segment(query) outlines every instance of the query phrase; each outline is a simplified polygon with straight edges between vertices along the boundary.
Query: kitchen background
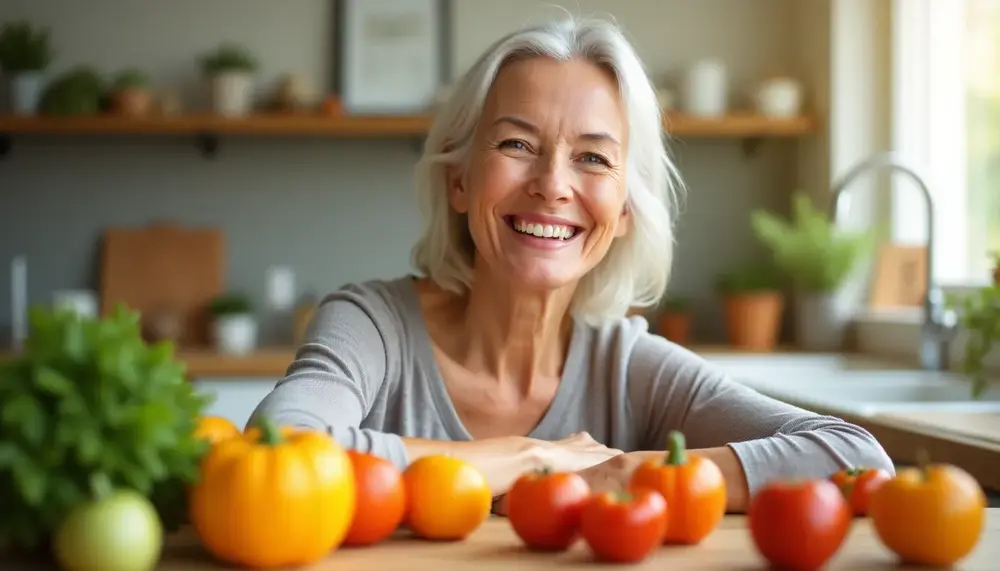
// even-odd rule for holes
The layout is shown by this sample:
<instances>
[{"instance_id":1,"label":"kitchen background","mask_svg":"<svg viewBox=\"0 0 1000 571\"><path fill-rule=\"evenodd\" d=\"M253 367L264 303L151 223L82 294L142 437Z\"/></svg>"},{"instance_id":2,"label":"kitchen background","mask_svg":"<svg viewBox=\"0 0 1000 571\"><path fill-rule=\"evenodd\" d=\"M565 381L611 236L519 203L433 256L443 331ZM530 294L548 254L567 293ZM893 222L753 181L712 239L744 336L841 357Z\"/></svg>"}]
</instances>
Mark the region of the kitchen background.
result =
<instances>
[{"instance_id":1,"label":"kitchen background","mask_svg":"<svg viewBox=\"0 0 1000 571\"><path fill-rule=\"evenodd\" d=\"M29 137L16 138L10 154L0 164L0 261L22 254L27 259L30 301L48 303L56 290L97 287L100 237L108 227L140 225L155 220L219 227L226 239L225 273L227 287L247 293L258 307L266 308L268 269L278 265L293 272L296 292L320 294L349 281L395 276L410 270L409 252L419 230L410 174L419 153L412 140L395 137L375 140L283 137L223 139L215 160L204 160L189 137ZM86 63L108 74L134 65L149 73L158 89L182 89L185 107L203 109L206 103L199 81L198 58L224 41L241 42L260 59L259 92L265 96L283 74L295 73L320 92L330 89L334 64L334 3L328 0L297 0L288 4L264 0L178 0L167 4L135 1L7 0L0 4L0 21L22 19L50 27L56 55L49 75ZM673 293L694 297L694 335L707 343L721 340L722 326L714 284L718 274L738 263L763 259L764 252L751 237L748 212L756 206L786 212L794 189L823 193L828 181L825 136L810 134L801 137L766 139L748 156L739 139L681 139L672 146L689 190L680 223ZM829 29L822 4L784 0L582 1L566 5L578 14L612 13L629 34L654 77L672 79L694 62L711 56L724 63L734 106L746 104L743 94L767 75L786 74L804 81L808 108L825 107ZM501 3L460 0L452 2L452 72L457 76L496 37L530 20L559 12L544 1L517 0ZM0 329L7 331L11 315L7 302L0 304ZM10 299L8 279L0 280L0 299ZM264 315L263 341L275 331Z\"/></svg>"}]
</instances>

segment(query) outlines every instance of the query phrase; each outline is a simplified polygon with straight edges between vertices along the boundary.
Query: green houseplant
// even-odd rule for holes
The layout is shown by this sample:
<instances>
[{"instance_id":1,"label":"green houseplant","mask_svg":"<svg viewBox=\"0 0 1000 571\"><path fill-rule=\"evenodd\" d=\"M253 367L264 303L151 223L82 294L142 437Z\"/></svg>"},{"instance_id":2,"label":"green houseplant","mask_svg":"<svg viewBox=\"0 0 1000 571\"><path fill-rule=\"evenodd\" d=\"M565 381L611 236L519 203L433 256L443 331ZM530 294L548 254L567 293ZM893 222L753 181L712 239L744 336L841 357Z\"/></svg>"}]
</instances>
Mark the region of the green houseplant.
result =
<instances>
[{"instance_id":1,"label":"green houseplant","mask_svg":"<svg viewBox=\"0 0 1000 571\"><path fill-rule=\"evenodd\" d=\"M990 256L992 261L993 268L992 272L992 276L993 284L1000 287L1000 250L995 251L991 252Z\"/></svg>"},{"instance_id":2,"label":"green houseplant","mask_svg":"<svg viewBox=\"0 0 1000 571\"><path fill-rule=\"evenodd\" d=\"M723 299L723 315L727 341L732 347L753 351L771 351L776 346L781 327L785 304L780 273L771 264L744 264L734 268L718 277L717 288Z\"/></svg>"},{"instance_id":3,"label":"green houseplant","mask_svg":"<svg viewBox=\"0 0 1000 571\"><path fill-rule=\"evenodd\" d=\"M971 380L973 397L979 398L988 385L988 381L985 361L1000 341L1000 284L993 284L979 289L960 299L952 298L951 305L958 310L961 325L968 334L968 338L964 348L964 357L961 367L964 374Z\"/></svg>"},{"instance_id":4,"label":"green houseplant","mask_svg":"<svg viewBox=\"0 0 1000 571\"><path fill-rule=\"evenodd\" d=\"M186 516L186 486L195 481L206 444L195 435L198 421L209 401L186 378L183 362L176 360L172 343L148 344L141 337L138 314L120 308L107 318L84 318L72 310L51 311L36 306L30 314L30 333L23 353L0 364L0 401L3 405L0 444L0 553L14 551L53 556L53 541L64 535L62 528L70 516L102 499L114 497L117 491L139 495L149 500L166 529L176 528Z\"/></svg>"},{"instance_id":5,"label":"green houseplant","mask_svg":"<svg viewBox=\"0 0 1000 571\"><path fill-rule=\"evenodd\" d=\"M238 117L248 115L253 108L254 88L254 77L259 66L258 60L246 47L232 42L220 44L214 51L203 56L201 60L202 71L210 84L212 102L215 112L224 116Z\"/></svg>"},{"instance_id":6,"label":"green houseplant","mask_svg":"<svg viewBox=\"0 0 1000 571\"><path fill-rule=\"evenodd\" d=\"M44 83L44 73L51 63L53 56L50 37L50 32L47 28L37 27L26 21L6 22L0 29L0 68L7 80L12 111L16 114L28 115L36 113Z\"/></svg>"},{"instance_id":7,"label":"green houseplant","mask_svg":"<svg viewBox=\"0 0 1000 571\"><path fill-rule=\"evenodd\" d=\"M249 353L256 347L257 339L257 323L253 310L252 304L247 296L239 293L230 293L218 297L209 304L208 311L212 318L213 336L217 349L222 353L234 355L244 355Z\"/></svg>"},{"instance_id":8,"label":"green houseplant","mask_svg":"<svg viewBox=\"0 0 1000 571\"><path fill-rule=\"evenodd\" d=\"M43 92L39 108L40 114L52 116L79 116L94 115L101 112L106 89L105 80L96 70L89 66L81 65L70 69L62 73L46 86Z\"/></svg>"},{"instance_id":9,"label":"green houseplant","mask_svg":"<svg viewBox=\"0 0 1000 571\"><path fill-rule=\"evenodd\" d=\"M154 98L151 88L151 82L148 76L141 70L134 68L130 68L121 71L113 78L110 90L111 106L115 113L128 116L141 116L149 114L153 108Z\"/></svg>"},{"instance_id":10,"label":"green houseplant","mask_svg":"<svg viewBox=\"0 0 1000 571\"><path fill-rule=\"evenodd\" d=\"M788 277L793 288L797 343L804 349L827 351L842 349L848 316L838 309L836 296L840 288L863 259L873 250L875 234L871 232L851 233L839 230L826 213L816 207L804 193L795 193L793 197L791 218L787 220L765 210L755 210L751 216L752 227L759 240L771 251L776 267Z\"/></svg>"}]
</instances>

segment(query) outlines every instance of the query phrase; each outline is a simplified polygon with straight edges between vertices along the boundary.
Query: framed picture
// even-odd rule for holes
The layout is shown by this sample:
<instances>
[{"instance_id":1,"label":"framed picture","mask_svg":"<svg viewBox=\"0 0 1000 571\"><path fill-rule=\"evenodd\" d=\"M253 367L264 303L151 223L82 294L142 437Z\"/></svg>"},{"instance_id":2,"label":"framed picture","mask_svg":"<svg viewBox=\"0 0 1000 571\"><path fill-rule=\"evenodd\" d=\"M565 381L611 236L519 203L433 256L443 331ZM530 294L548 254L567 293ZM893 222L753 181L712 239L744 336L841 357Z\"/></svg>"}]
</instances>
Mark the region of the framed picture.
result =
<instances>
[{"instance_id":1,"label":"framed picture","mask_svg":"<svg viewBox=\"0 0 1000 571\"><path fill-rule=\"evenodd\" d=\"M451 0L336 0L335 17L335 88L341 98L343 109L349 114L410 114L424 112L432 107L439 89L450 81L451 67Z\"/></svg>"}]
</instances>

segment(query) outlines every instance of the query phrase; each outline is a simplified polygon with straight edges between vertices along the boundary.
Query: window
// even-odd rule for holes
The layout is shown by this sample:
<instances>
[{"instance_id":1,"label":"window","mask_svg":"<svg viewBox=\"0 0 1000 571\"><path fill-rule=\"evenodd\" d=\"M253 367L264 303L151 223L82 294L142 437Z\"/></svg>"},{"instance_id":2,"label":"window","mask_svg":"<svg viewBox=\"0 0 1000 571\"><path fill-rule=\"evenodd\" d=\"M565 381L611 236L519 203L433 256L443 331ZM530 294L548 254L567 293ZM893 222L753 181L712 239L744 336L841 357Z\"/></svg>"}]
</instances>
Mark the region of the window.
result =
<instances>
[{"instance_id":1,"label":"window","mask_svg":"<svg viewBox=\"0 0 1000 571\"><path fill-rule=\"evenodd\" d=\"M976 285L987 281L991 263L988 252L1000 249L1000 0L895 0L893 6L893 146L904 159L922 168L935 202L935 280L942 285ZM892 236L897 243L926 243L926 217L922 201L910 182L897 176L892 183Z\"/></svg>"}]
</instances>

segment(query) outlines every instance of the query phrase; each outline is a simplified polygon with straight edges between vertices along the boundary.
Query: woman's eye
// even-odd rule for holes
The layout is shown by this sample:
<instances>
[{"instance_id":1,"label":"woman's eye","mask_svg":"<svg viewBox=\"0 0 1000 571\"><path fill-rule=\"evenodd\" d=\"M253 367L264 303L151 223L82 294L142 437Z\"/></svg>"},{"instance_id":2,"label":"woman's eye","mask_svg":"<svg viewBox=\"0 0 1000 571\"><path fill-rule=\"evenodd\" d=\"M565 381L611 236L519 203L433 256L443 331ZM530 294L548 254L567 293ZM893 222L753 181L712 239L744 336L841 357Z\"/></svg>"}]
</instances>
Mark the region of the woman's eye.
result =
<instances>
[{"instance_id":1,"label":"woman's eye","mask_svg":"<svg viewBox=\"0 0 1000 571\"><path fill-rule=\"evenodd\" d=\"M609 161L602 156L598 154L592 153L585 153L580 157L584 163L603 166L610 166Z\"/></svg>"},{"instance_id":2,"label":"woman's eye","mask_svg":"<svg viewBox=\"0 0 1000 571\"><path fill-rule=\"evenodd\" d=\"M500 148L509 149L519 151L528 151L528 146L524 141L516 139L512 139L500 142Z\"/></svg>"}]
</instances>

